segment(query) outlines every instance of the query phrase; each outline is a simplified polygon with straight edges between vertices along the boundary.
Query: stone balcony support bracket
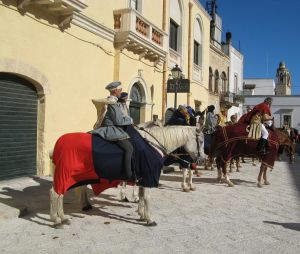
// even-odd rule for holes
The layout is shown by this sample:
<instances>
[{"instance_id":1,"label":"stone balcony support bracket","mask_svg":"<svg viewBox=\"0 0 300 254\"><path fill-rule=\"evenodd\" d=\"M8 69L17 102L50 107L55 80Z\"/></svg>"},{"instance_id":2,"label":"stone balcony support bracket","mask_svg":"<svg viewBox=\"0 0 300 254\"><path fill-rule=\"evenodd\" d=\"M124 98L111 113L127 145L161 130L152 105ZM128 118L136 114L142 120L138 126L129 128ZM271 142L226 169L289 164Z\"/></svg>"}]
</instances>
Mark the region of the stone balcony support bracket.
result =
<instances>
[{"instance_id":1,"label":"stone balcony support bracket","mask_svg":"<svg viewBox=\"0 0 300 254\"><path fill-rule=\"evenodd\" d=\"M40 9L54 16L58 17L58 23L59 29L63 31L65 29L70 27L73 15L77 13L80 13L83 9L87 7L87 6L84 2L84 0L18 0L17 2L17 6L18 10L22 13L26 12L27 8L30 7L34 7L38 9Z\"/></svg>"}]
</instances>

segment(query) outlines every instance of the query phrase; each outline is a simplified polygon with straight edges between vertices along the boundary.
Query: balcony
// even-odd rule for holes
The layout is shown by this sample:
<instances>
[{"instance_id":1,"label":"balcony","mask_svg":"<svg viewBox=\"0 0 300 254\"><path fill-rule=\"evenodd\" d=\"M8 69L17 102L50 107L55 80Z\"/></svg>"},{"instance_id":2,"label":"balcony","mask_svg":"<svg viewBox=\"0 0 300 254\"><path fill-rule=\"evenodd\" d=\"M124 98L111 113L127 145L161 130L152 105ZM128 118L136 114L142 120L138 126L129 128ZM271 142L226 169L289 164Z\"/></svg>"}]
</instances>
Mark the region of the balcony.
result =
<instances>
[{"instance_id":1,"label":"balcony","mask_svg":"<svg viewBox=\"0 0 300 254\"><path fill-rule=\"evenodd\" d=\"M63 30L69 27L73 17L73 14L81 12L83 9L87 7L87 5L83 2L86 0L18 0L17 3L17 7L20 12L25 12L29 10L31 7L36 8L41 10L58 18L58 25L61 30Z\"/></svg>"},{"instance_id":2,"label":"balcony","mask_svg":"<svg viewBox=\"0 0 300 254\"><path fill-rule=\"evenodd\" d=\"M125 48L135 54L138 54L140 59L144 58L156 64L160 64L164 61L167 54L167 44L168 40L166 33L154 25L146 19L139 13L135 10L127 7L127 9L114 10L114 28L116 33L115 38L115 47L121 49Z\"/></svg>"},{"instance_id":3,"label":"balcony","mask_svg":"<svg viewBox=\"0 0 300 254\"><path fill-rule=\"evenodd\" d=\"M228 92L221 92L220 95L220 102L226 102L233 103L234 94L233 93L226 91Z\"/></svg>"}]
</instances>

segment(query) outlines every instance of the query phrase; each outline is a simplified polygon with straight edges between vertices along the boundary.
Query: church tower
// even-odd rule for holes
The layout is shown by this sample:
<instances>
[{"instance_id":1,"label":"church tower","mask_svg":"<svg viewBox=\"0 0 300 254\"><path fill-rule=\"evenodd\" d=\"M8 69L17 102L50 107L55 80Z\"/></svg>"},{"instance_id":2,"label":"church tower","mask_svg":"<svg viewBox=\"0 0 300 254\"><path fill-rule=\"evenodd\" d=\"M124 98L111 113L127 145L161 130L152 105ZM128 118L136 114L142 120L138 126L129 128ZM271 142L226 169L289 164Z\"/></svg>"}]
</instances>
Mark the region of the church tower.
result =
<instances>
[{"instance_id":1,"label":"church tower","mask_svg":"<svg viewBox=\"0 0 300 254\"><path fill-rule=\"evenodd\" d=\"M284 62L280 62L279 66L277 70L276 77L276 84L275 95L291 95L291 79L290 74L287 68L286 67Z\"/></svg>"}]
</instances>

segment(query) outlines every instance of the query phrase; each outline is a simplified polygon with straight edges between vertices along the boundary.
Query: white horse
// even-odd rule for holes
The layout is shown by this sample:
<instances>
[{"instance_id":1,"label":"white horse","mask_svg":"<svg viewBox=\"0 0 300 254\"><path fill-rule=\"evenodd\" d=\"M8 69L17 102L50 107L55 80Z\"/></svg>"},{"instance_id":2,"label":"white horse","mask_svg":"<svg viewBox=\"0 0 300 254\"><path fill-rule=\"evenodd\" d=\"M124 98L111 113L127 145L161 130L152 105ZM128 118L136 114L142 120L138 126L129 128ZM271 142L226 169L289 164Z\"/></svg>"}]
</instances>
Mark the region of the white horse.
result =
<instances>
[{"instance_id":1,"label":"white horse","mask_svg":"<svg viewBox=\"0 0 300 254\"><path fill-rule=\"evenodd\" d=\"M191 191L195 191L196 189L195 185L193 183L193 173L191 167L183 167L182 170L182 184L181 182L182 191L187 192ZM149 131L152 128L157 128L157 126L161 126L161 122L153 121L148 122L137 125L139 126L137 127L148 128ZM199 148L199 155L201 156L197 156L197 163L201 164L204 160L205 156L203 148ZM202 136L201 137L203 140L203 132L202 134L203 126L203 122L200 121L202 120L198 118L197 121L197 127ZM178 160L182 160L179 158L180 157L175 155L178 159ZM175 150L171 151L172 152Z\"/></svg>"},{"instance_id":2,"label":"white horse","mask_svg":"<svg viewBox=\"0 0 300 254\"><path fill-rule=\"evenodd\" d=\"M56 228L61 228L65 224L70 224L70 220L65 217L63 209L63 194L71 187L79 183L75 181L74 175L71 174L79 168L72 168L73 165L68 165L68 160L64 162L64 158L71 156L76 156L76 152L80 150L80 156L85 155L90 156L91 151L85 148L85 144L82 144L82 137L90 138L87 133L75 133L63 135L56 143L53 154L53 161L55 165L55 172L53 182L53 186L50 191L50 217ZM203 134L196 127L178 126L169 126L167 127L156 127L147 129L147 132L141 131L142 136L148 140L161 155L163 158L165 148L169 153L182 146L189 154L192 158L196 159L200 151L201 160L204 158L203 147L204 141ZM145 221L147 226L155 226L156 224L154 220L152 220L150 213L150 187L139 186L139 196L138 213L142 221ZM79 188L80 201L83 208L91 208L91 206L87 196L86 187L82 188ZM59 189L56 181L60 182L64 179L63 183L64 189ZM87 166L89 162L86 158L82 158L83 162L79 165ZM91 171L88 171L89 175L86 179L82 179L83 175L81 170L81 181L90 180ZM67 141L68 135L78 135L70 142ZM76 165L81 162L77 160Z\"/></svg>"}]
</instances>

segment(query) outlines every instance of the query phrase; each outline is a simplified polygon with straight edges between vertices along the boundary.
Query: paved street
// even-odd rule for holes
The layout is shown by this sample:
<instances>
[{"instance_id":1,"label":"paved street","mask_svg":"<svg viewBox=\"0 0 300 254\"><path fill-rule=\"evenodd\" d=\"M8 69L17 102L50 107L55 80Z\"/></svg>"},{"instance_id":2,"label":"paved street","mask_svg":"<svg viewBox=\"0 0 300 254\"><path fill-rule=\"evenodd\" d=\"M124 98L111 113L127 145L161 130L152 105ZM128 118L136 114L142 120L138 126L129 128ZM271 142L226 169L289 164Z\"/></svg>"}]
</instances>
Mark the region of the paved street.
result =
<instances>
[{"instance_id":1,"label":"paved street","mask_svg":"<svg viewBox=\"0 0 300 254\"><path fill-rule=\"evenodd\" d=\"M62 229L55 229L50 226L48 207L48 191L51 185L51 178L24 179L17 181L8 181L0 183L0 247L1 253L114 253L263 253L300 253L300 156L298 162L290 167L286 162L276 162L275 169L268 174L271 185L260 189L256 187L256 180L258 172L258 167L253 167L250 163L242 164L241 173L231 173L231 177L236 185L233 189L215 182L216 171L202 171L202 177L195 179L197 188L195 192L183 193L180 188L181 177L179 172L161 176L161 187L152 191L152 214L159 226L149 228L144 226L138 220L136 203L123 203L119 201L119 191L115 189L108 190L98 197L92 200L94 208L91 212L82 213L74 199L74 195L71 191L65 198L65 213L70 216L72 224ZM15 208L28 208L22 211L28 214L21 218L14 218ZM6 215L10 215L11 218L2 218Z\"/></svg>"}]
</instances>

